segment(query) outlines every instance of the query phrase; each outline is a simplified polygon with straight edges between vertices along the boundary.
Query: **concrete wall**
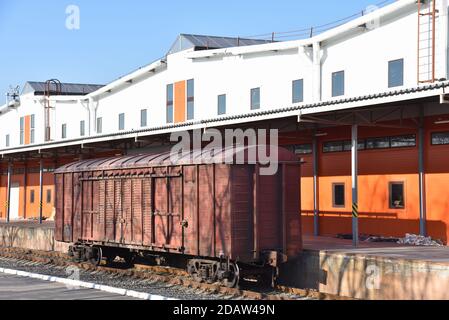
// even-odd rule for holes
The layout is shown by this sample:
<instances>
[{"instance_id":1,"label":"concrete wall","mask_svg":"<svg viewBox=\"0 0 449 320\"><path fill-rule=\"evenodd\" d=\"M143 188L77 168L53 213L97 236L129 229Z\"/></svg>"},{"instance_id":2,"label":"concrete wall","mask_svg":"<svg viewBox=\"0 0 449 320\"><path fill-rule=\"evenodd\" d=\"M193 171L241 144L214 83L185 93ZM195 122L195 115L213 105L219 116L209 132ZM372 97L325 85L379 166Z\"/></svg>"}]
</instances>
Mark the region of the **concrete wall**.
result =
<instances>
[{"instance_id":1,"label":"concrete wall","mask_svg":"<svg viewBox=\"0 0 449 320\"><path fill-rule=\"evenodd\" d=\"M353 298L360 299L389 300L445 300L449 299L447 288L449 284L449 265L428 262L356 255L310 251L305 251L299 260L291 263L282 270L297 287L319 290L319 292Z\"/></svg>"},{"instance_id":2,"label":"concrete wall","mask_svg":"<svg viewBox=\"0 0 449 320\"><path fill-rule=\"evenodd\" d=\"M44 227L9 225L0 225L0 247L11 248L9 247L44 251L53 251L64 252L68 251L68 245L63 243L56 242L54 239L54 227Z\"/></svg>"}]
</instances>

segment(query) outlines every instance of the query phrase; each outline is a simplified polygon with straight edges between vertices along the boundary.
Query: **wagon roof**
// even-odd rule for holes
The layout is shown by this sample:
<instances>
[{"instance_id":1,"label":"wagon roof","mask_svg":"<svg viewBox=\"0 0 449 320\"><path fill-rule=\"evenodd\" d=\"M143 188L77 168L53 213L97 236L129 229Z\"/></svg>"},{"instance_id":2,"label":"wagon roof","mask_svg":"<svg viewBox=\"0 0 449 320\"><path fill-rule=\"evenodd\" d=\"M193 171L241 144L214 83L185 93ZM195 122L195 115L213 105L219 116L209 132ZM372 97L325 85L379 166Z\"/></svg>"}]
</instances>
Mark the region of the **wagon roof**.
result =
<instances>
[{"instance_id":1,"label":"wagon roof","mask_svg":"<svg viewBox=\"0 0 449 320\"><path fill-rule=\"evenodd\" d=\"M86 171L111 170L143 168L166 166L209 164L234 164L251 164L260 163L264 164L264 159L259 159L259 154L264 155L270 154L270 146L260 145L256 146L246 146L230 147L219 149L203 149L193 150L187 153L181 154L177 157L172 155L170 151L162 153L152 153L106 158L83 160L65 165L57 169L55 173L79 172ZM280 147L273 147L277 149L278 155L276 162L281 163L289 162L294 163L299 163L298 157L287 149ZM255 157L249 157L249 155L255 155Z\"/></svg>"}]
</instances>

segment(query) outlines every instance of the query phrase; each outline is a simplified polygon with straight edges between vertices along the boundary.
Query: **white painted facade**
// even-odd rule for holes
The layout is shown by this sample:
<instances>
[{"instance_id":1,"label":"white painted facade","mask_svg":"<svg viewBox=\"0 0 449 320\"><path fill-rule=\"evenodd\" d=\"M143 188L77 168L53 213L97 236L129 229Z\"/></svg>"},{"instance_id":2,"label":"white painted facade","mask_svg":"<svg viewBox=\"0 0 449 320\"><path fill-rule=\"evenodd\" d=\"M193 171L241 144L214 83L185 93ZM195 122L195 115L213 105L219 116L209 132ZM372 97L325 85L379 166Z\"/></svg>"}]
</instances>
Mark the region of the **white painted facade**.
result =
<instances>
[{"instance_id":1,"label":"white painted facade","mask_svg":"<svg viewBox=\"0 0 449 320\"><path fill-rule=\"evenodd\" d=\"M51 96L51 139L54 143L105 135L119 132L119 114L125 113L125 126L124 133L166 126L166 86L179 81L195 79L195 121L219 118L217 111L218 95L227 94L227 108L225 116L240 115L273 109L292 107L292 82L301 78L304 82L304 100L302 104L307 104L419 86L417 72L418 60L423 60L418 55L418 8L415 0L401 0L341 26L309 39L231 48L197 51L190 49L169 55L163 60L158 61L109 84L101 89L84 96ZM0 107L0 153L20 147L19 132L20 117L35 114L35 145L44 145L44 97L29 94L20 96L20 107L14 108ZM448 0L436 0L439 11L436 23L436 79L448 79ZM402 58L404 62L404 86L388 88L388 62ZM345 71L345 96L332 97L332 74L339 71ZM261 103L260 110L252 111L250 107L250 89L260 87ZM142 109L147 109L147 127L141 128L140 114ZM102 118L102 131L98 134L96 126L97 118ZM80 121L85 122L85 137L80 136ZM67 138L62 140L62 124L66 124ZM10 134L10 146L5 146L6 134ZM346 104L337 108L354 106ZM401 99L411 99L406 95Z\"/></svg>"}]
</instances>

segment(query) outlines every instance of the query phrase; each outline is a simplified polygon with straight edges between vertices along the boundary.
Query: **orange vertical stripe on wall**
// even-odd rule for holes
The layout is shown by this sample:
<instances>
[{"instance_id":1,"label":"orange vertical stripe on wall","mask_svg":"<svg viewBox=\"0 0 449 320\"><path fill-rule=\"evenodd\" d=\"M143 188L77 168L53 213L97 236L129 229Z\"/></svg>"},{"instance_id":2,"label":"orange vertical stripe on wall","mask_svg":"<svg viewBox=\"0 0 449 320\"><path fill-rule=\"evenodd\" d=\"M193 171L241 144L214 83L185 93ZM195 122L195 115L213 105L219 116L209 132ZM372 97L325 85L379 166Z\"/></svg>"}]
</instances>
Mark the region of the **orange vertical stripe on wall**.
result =
<instances>
[{"instance_id":1,"label":"orange vertical stripe on wall","mask_svg":"<svg viewBox=\"0 0 449 320\"><path fill-rule=\"evenodd\" d=\"M181 123L186 121L186 81L182 81L175 83L175 110L174 119L175 123Z\"/></svg>"},{"instance_id":2,"label":"orange vertical stripe on wall","mask_svg":"<svg viewBox=\"0 0 449 320\"><path fill-rule=\"evenodd\" d=\"M24 141L25 145L31 144L30 143L30 136L31 120L31 116L27 115L29 116L25 116L24 122Z\"/></svg>"}]
</instances>

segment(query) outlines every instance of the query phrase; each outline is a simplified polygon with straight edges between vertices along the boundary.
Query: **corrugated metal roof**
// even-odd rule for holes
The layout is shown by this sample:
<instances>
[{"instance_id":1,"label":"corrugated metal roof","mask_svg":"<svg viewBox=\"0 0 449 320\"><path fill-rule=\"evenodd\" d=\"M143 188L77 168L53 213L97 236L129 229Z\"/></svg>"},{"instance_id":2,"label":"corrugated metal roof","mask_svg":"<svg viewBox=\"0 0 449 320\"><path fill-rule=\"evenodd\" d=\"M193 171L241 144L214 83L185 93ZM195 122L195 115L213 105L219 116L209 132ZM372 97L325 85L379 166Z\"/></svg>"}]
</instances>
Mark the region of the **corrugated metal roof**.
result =
<instances>
[{"instance_id":1,"label":"corrugated metal roof","mask_svg":"<svg viewBox=\"0 0 449 320\"><path fill-rule=\"evenodd\" d=\"M61 95L86 95L95 91L103 87L103 85L91 84L61 83L61 91L62 89ZM44 94L46 87L46 82L40 82L29 81L25 85L21 94L25 94L33 92L37 95L40 95ZM51 85L51 90L55 90L55 85Z\"/></svg>"},{"instance_id":2,"label":"corrugated metal roof","mask_svg":"<svg viewBox=\"0 0 449 320\"><path fill-rule=\"evenodd\" d=\"M217 49L233 47L257 45L261 44L272 43L272 41L268 40L253 39L241 38L230 37L210 36L204 35L184 34L180 34L176 40L167 54L171 54L193 48L210 49Z\"/></svg>"},{"instance_id":3,"label":"corrugated metal roof","mask_svg":"<svg viewBox=\"0 0 449 320\"><path fill-rule=\"evenodd\" d=\"M236 159L244 159L244 164L253 164L259 160L248 159L248 155L253 153L258 157L259 148L265 147L263 154L270 151L270 146L256 145L254 146L242 146L228 147L218 150L212 150L204 149L192 151L172 159L170 151L162 153L136 155L97 159L83 160L62 166L55 171L55 173L80 172L89 171L115 170L141 168L181 165L214 164L236 163ZM298 162L297 156L283 147L277 147L278 151L278 158L277 162Z\"/></svg>"}]
</instances>

